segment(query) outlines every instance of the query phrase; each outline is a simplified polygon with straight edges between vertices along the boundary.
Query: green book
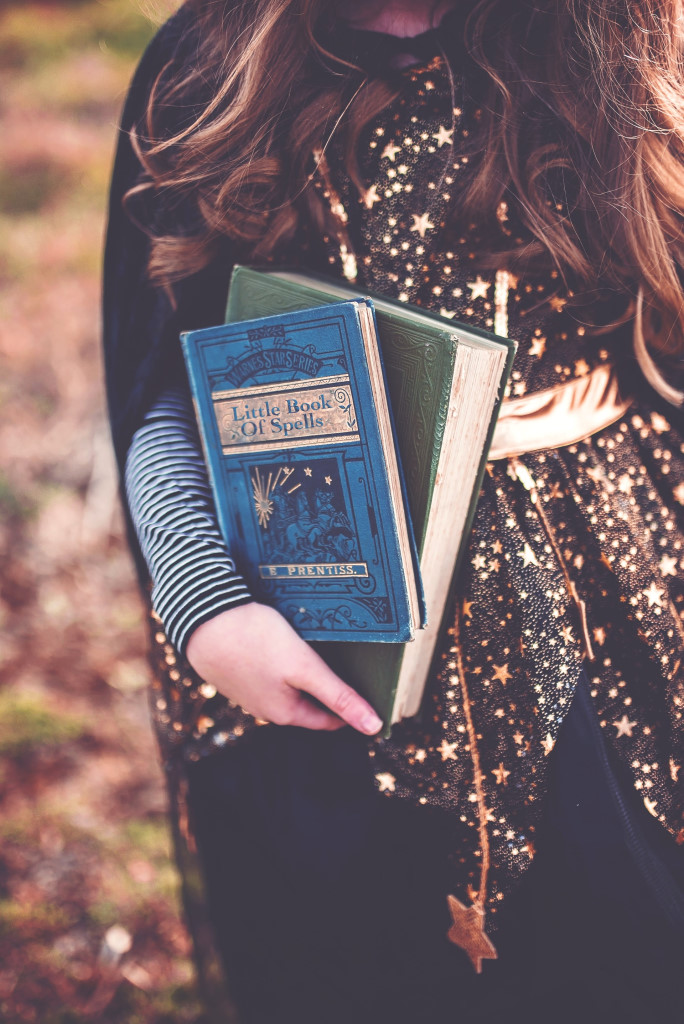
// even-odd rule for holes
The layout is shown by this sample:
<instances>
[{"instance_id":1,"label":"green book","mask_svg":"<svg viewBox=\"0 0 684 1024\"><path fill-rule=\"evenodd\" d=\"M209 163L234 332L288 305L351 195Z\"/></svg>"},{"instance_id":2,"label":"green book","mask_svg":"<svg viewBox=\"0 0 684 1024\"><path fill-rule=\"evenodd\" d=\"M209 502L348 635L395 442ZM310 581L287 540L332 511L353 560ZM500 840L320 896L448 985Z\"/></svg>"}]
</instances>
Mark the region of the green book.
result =
<instances>
[{"instance_id":1,"label":"green book","mask_svg":"<svg viewBox=\"0 0 684 1024\"><path fill-rule=\"evenodd\" d=\"M418 712L450 594L473 518L504 388L517 347L513 341L373 293L379 336L409 507L415 532L427 609L427 626L411 642L393 644L320 642L314 646L336 672L368 699L382 717L387 734L393 723ZM360 296L355 286L313 274L284 270L263 270L237 265L231 279L226 320L232 322L315 307Z\"/></svg>"}]
</instances>

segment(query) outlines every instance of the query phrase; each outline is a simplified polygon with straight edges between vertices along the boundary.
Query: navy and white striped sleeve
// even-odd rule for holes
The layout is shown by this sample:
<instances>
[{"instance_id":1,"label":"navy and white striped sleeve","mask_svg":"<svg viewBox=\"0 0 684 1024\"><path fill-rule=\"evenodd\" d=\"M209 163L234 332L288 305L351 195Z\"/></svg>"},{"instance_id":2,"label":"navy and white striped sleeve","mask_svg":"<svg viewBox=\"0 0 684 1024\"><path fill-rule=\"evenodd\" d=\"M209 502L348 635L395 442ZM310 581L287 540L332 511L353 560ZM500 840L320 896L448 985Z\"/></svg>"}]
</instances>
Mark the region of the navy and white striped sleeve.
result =
<instances>
[{"instance_id":1,"label":"navy and white striped sleeve","mask_svg":"<svg viewBox=\"0 0 684 1024\"><path fill-rule=\"evenodd\" d=\"M125 483L132 519L153 585L152 603L171 642L183 653L193 630L219 612L252 599L245 582L240 575L220 533L190 396L179 388L166 392L157 400L133 438L126 460Z\"/></svg>"}]
</instances>

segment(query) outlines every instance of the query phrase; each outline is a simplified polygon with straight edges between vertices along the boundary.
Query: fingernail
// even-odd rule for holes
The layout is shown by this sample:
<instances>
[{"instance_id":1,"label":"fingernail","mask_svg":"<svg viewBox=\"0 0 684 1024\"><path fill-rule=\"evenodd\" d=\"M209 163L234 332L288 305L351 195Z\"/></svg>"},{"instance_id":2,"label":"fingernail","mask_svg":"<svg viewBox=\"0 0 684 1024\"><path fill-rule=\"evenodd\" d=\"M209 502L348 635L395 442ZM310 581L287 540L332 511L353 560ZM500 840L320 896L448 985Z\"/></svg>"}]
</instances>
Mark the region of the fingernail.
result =
<instances>
[{"instance_id":1,"label":"fingernail","mask_svg":"<svg viewBox=\"0 0 684 1024\"><path fill-rule=\"evenodd\" d=\"M372 734L378 732L382 725L382 721L375 713L369 713L361 720L361 728L365 733Z\"/></svg>"}]
</instances>

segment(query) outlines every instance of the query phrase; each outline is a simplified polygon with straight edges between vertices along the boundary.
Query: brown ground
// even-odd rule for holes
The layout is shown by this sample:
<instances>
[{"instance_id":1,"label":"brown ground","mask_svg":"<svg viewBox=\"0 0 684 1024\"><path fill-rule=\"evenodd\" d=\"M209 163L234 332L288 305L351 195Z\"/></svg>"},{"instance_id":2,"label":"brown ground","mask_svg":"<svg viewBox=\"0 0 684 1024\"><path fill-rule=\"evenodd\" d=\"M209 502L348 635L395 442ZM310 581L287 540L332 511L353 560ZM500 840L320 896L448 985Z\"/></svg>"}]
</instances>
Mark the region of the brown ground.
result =
<instances>
[{"instance_id":1,"label":"brown ground","mask_svg":"<svg viewBox=\"0 0 684 1024\"><path fill-rule=\"evenodd\" d=\"M106 189L119 109L132 66L154 28L136 0L24 3L0 4L0 551L0 1020L43 1024L184 1022L200 1020L186 934L179 917L176 874L169 858L162 779L147 717L145 639L132 567L124 543L104 409L99 347L99 272Z\"/></svg>"}]
</instances>

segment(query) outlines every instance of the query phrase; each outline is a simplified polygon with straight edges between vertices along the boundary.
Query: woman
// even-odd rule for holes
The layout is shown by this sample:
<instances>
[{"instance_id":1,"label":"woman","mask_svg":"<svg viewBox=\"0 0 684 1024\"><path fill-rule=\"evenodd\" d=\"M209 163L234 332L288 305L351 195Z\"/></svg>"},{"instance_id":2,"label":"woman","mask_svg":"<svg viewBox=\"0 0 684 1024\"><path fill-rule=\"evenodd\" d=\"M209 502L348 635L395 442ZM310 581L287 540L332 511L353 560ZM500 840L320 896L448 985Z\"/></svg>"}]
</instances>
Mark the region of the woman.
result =
<instances>
[{"instance_id":1,"label":"woman","mask_svg":"<svg viewBox=\"0 0 684 1024\"><path fill-rule=\"evenodd\" d=\"M554 1019L674 1020L680 1001L684 919L682 760L682 521L684 452L681 429L684 96L680 3L574 0L332 4L323 0L188 2L157 36L133 80L115 172L106 271L105 315L110 406L143 579L150 578L158 672L154 705L175 804L179 854L197 842L208 893L204 904L240 1017L246 1021L359 1021ZM382 742L371 709L325 666L274 611L252 601L216 526L178 349L178 330L221 322L231 263L279 262L320 270L515 338L520 345L469 544L421 720L403 722ZM199 949L207 947L196 901L189 901Z\"/></svg>"}]
</instances>

